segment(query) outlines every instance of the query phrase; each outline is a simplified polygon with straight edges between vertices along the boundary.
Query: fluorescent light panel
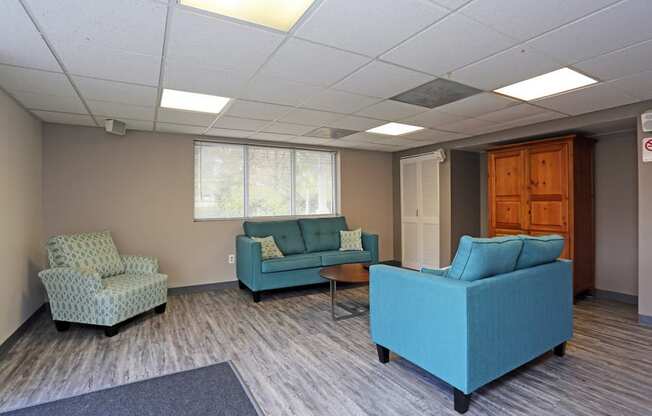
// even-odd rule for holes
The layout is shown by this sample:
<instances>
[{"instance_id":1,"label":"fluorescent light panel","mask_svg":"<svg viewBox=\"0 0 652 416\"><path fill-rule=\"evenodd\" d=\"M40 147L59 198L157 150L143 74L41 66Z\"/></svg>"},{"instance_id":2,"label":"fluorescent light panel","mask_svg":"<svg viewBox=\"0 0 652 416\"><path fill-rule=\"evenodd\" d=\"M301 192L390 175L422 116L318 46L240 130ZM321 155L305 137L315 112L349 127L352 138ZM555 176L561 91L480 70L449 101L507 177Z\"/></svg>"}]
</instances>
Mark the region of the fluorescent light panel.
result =
<instances>
[{"instance_id":1,"label":"fluorescent light panel","mask_svg":"<svg viewBox=\"0 0 652 416\"><path fill-rule=\"evenodd\" d=\"M245 21L280 30L285 32L289 31L307 10L314 0L179 0L180 4Z\"/></svg>"},{"instance_id":2,"label":"fluorescent light panel","mask_svg":"<svg viewBox=\"0 0 652 416\"><path fill-rule=\"evenodd\" d=\"M398 123L392 122L367 130L368 133L371 133L396 136L409 133L423 129L423 127L416 126Z\"/></svg>"},{"instance_id":3,"label":"fluorescent light panel","mask_svg":"<svg viewBox=\"0 0 652 416\"><path fill-rule=\"evenodd\" d=\"M527 80L525 80L493 91L498 93L523 100L528 101L557 94L575 89L596 83L598 81L569 68L562 68Z\"/></svg>"},{"instance_id":4,"label":"fluorescent light panel","mask_svg":"<svg viewBox=\"0 0 652 416\"><path fill-rule=\"evenodd\" d=\"M202 94L183 91L168 89L164 89L161 101L161 107L188 111L217 114L220 113L229 100L229 98L211 95Z\"/></svg>"}]
</instances>

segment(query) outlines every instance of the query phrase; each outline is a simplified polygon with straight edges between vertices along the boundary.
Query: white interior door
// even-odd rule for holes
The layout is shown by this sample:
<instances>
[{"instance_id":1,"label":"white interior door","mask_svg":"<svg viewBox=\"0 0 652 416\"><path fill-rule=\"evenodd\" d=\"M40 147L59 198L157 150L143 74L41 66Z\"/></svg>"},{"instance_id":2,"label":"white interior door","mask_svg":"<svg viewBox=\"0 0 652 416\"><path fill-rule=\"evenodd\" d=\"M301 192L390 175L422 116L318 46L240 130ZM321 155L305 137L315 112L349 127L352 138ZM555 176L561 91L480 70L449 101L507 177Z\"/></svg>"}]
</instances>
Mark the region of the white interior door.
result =
<instances>
[{"instance_id":1,"label":"white interior door","mask_svg":"<svg viewBox=\"0 0 652 416\"><path fill-rule=\"evenodd\" d=\"M401 187L402 243L402 266L418 270L423 267L434 268L439 267L439 161L433 154L401 160Z\"/></svg>"}]
</instances>

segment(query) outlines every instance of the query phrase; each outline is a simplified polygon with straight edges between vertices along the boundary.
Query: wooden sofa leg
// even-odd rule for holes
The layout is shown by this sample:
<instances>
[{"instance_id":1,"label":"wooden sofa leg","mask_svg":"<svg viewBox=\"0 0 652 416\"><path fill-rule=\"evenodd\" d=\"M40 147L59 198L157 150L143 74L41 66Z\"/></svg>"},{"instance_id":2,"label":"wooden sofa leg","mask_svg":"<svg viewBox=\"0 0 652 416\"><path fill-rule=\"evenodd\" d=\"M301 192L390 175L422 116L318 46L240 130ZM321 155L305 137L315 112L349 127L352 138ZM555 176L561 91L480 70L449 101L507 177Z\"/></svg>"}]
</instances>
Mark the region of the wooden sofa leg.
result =
<instances>
[{"instance_id":1,"label":"wooden sofa leg","mask_svg":"<svg viewBox=\"0 0 652 416\"><path fill-rule=\"evenodd\" d=\"M565 354L566 342L563 342L555 347L554 350L554 354L560 357L563 357Z\"/></svg>"},{"instance_id":2,"label":"wooden sofa leg","mask_svg":"<svg viewBox=\"0 0 652 416\"><path fill-rule=\"evenodd\" d=\"M471 396L471 394L466 394L454 387L454 409L459 413L463 414L468 410Z\"/></svg>"},{"instance_id":3,"label":"wooden sofa leg","mask_svg":"<svg viewBox=\"0 0 652 416\"><path fill-rule=\"evenodd\" d=\"M390 360L390 350L387 348L381 345L377 344L378 360L379 358L380 363L387 364Z\"/></svg>"},{"instance_id":4,"label":"wooden sofa leg","mask_svg":"<svg viewBox=\"0 0 652 416\"><path fill-rule=\"evenodd\" d=\"M252 294L254 303L257 303L261 301L261 292L257 291L256 291L252 292Z\"/></svg>"},{"instance_id":5,"label":"wooden sofa leg","mask_svg":"<svg viewBox=\"0 0 652 416\"><path fill-rule=\"evenodd\" d=\"M105 336L108 337L112 337L118 334L119 330L119 328L117 324L116 325L110 326L105 327Z\"/></svg>"},{"instance_id":6,"label":"wooden sofa leg","mask_svg":"<svg viewBox=\"0 0 652 416\"><path fill-rule=\"evenodd\" d=\"M67 331L70 327L70 322L62 321L55 320L54 323L56 328L58 332L63 332Z\"/></svg>"},{"instance_id":7,"label":"wooden sofa leg","mask_svg":"<svg viewBox=\"0 0 652 416\"><path fill-rule=\"evenodd\" d=\"M166 307L167 303L162 303L164 304L159 305L154 308L156 314L161 314L165 313L166 309Z\"/></svg>"}]
</instances>

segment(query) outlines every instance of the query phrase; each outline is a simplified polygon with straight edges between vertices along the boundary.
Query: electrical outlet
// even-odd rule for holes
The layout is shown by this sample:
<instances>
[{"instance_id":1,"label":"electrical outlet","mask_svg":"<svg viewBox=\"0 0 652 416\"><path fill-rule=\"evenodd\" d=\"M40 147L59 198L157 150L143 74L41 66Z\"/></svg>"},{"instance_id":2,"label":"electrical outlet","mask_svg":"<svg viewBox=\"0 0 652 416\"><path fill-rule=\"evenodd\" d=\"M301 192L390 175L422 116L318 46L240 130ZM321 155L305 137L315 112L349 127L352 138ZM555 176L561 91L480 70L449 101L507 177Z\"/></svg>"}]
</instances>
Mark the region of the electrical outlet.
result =
<instances>
[{"instance_id":1,"label":"electrical outlet","mask_svg":"<svg viewBox=\"0 0 652 416\"><path fill-rule=\"evenodd\" d=\"M230 264L234 264L235 262L235 256L234 254L230 254L229 256L228 254L228 263Z\"/></svg>"}]
</instances>

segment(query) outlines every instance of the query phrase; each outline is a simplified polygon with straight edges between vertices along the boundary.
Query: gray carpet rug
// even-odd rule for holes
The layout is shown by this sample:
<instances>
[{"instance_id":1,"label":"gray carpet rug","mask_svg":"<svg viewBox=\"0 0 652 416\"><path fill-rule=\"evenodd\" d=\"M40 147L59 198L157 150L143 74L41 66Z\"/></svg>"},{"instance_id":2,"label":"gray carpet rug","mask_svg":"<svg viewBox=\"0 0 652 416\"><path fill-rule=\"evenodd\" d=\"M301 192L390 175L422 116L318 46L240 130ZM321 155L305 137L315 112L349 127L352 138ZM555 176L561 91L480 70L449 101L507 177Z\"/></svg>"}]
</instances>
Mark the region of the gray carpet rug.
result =
<instances>
[{"instance_id":1,"label":"gray carpet rug","mask_svg":"<svg viewBox=\"0 0 652 416\"><path fill-rule=\"evenodd\" d=\"M147 416L151 415L200 416L208 415L223 416L259 416L258 407L252 401L237 372L230 362L225 362L209 366L127 384L17 410L0 414L4 416L34 416L38 415L57 416L105 415L118 416Z\"/></svg>"}]
</instances>

